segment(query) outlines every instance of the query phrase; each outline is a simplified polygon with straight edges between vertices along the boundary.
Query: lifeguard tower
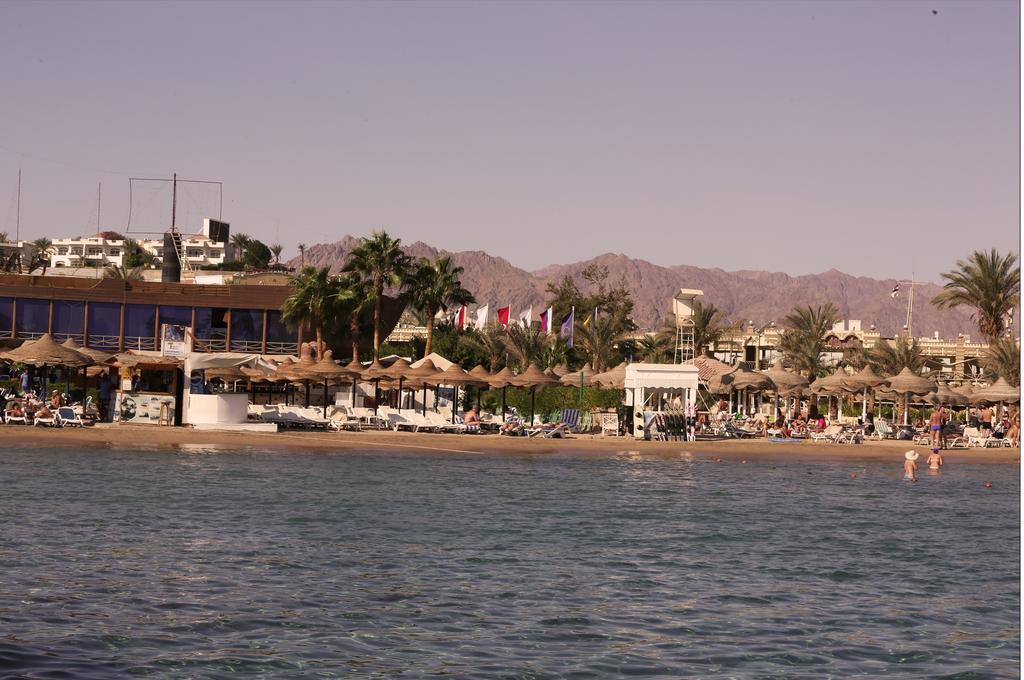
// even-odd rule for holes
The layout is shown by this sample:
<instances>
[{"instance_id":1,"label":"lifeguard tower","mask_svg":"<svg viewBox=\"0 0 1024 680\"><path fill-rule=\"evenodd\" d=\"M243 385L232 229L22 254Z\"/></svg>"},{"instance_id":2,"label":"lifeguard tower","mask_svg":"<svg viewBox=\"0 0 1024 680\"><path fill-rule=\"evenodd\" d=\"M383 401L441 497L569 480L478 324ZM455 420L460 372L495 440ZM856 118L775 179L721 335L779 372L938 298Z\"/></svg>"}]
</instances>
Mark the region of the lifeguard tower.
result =
<instances>
[{"instance_id":1,"label":"lifeguard tower","mask_svg":"<svg viewBox=\"0 0 1024 680\"><path fill-rule=\"evenodd\" d=\"M703 291L696 289L680 289L673 298L673 312L676 323L676 343L674 357L674 363L680 364L693 359L695 355L694 338L694 313L693 309L695 300L704 296Z\"/></svg>"}]
</instances>

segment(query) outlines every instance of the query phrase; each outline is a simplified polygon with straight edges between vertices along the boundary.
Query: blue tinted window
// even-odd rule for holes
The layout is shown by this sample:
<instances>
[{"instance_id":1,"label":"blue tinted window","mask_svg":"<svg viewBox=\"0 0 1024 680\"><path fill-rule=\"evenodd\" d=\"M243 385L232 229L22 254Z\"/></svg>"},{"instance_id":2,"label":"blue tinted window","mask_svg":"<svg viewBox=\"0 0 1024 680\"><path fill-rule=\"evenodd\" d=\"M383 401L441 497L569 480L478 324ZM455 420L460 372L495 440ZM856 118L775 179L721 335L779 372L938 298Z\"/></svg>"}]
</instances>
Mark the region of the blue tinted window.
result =
<instances>
[{"instance_id":1,"label":"blue tinted window","mask_svg":"<svg viewBox=\"0 0 1024 680\"><path fill-rule=\"evenodd\" d=\"M117 303L104 303L90 302L88 310L88 316L89 338L117 338L120 331L120 325L121 305ZM95 346L91 340L90 345Z\"/></svg>"},{"instance_id":2,"label":"blue tinted window","mask_svg":"<svg viewBox=\"0 0 1024 680\"><path fill-rule=\"evenodd\" d=\"M263 325L263 310L251 310L233 309L231 312L231 337L232 341L262 341Z\"/></svg>"},{"instance_id":3,"label":"blue tinted window","mask_svg":"<svg viewBox=\"0 0 1024 680\"><path fill-rule=\"evenodd\" d=\"M282 319L279 311L270 310L267 315L267 343L293 343L297 342L297 332L294 327L290 328Z\"/></svg>"},{"instance_id":4,"label":"blue tinted window","mask_svg":"<svg viewBox=\"0 0 1024 680\"><path fill-rule=\"evenodd\" d=\"M155 337L156 307L151 305L127 304L125 310L124 335L127 337L138 337L151 338Z\"/></svg>"},{"instance_id":5,"label":"blue tinted window","mask_svg":"<svg viewBox=\"0 0 1024 680\"><path fill-rule=\"evenodd\" d=\"M16 304L16 329L18 334L39 334L49 332L49 313L50 305L48 300L24 299L17 299Z\"/></svg>"},{"instance_id":6,"label":"blue tinted window","mask_svg":"<svg viewBox=\"0 0 1024 680\"><path fill-rule=\"evenodd\" d=\"M81 335L84 330L84 314L85 302L54 300L53 305L52 330L54 334L75 335Z\"/></svg>"},{"instance_id":7,"label":"blue tinted window","mask_svg":"<svg viewBox=\"0 0 1024 680\"><path fill-rule=\"evenodd\" d=\"M196 307L194 334L198 339L222 339L226 337L227 325L227 310L224 308L214 308Z\"/></svg>"},{"instance_id":8,"label":"blue tinted window","mask_svg":"<svg viewBox=\"0 0 1024 680\"><path fill-rule=\"evenodd\" d=\"M160 314L160 323L173 325L192 326L192 307L160 306L159 310Z\"/></svg>"},{"instance_id":9,"label":"blue tinted window","mask_svg":"<svg viewBox=\"0 0 1024 680\"><path fill-rule=\"evenodd\" d=\"M4 297L0 297L0 336L10 333L13 329L13 308L14 302L12 298Z\"/></svg>"}]
</instances>

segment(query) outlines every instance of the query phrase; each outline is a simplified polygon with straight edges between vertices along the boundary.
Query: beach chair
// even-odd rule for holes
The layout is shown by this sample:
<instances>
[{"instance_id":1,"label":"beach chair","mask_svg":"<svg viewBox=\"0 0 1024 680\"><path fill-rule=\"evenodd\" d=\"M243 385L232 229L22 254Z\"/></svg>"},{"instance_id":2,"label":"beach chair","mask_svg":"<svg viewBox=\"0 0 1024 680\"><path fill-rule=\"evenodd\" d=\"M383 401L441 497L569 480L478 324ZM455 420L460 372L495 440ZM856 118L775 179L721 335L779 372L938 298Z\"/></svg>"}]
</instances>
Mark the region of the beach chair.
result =
<instances>
[{"instance_id":1,"label":"beach chair","mask_svg":"<svg viewBox=\"0 0 1024 680\"><path fill-rule=\"evenodd\" d=\"M607 435L618 436L619 432L619 423L617 413L601 413L599 419L600 433L602 437Z\"/></svg>"},{"instance_id":2,"label":"beach chair","mask_svg":"<svg viewBox=\"0 0 1024 680\"><path fill-rule=\"evenodd\" d=\"M567 431L567 427L564 423L560 423L552 427L545 427L543 426L530 429L527 433L529 437L535 437L539 436L545 438L565 438Z\"/></svg>"},{"instance_id":3,"label":"beach chair","mask_svg":"<svg viewBox=\"0 0 1024 680\"><path fill-rule=\"evenodd\" d=\"M848 429L844 428L834 439L835 443L844 443L853 444L862 443L864 440L864 436L862 431L858 429Z\"/></svg>"},{"instance_id":4,"label":"beach chair","mask_svg":"<svg viewBox=\"0 0 1024 680\"><path fill-rule=\"evenodd\" d=\"M52 414L48 417L40 417L37 412L33 416L33 426L40 426L57 427L57 420Z\"/></svg>"},{"instance_id":5,"label":"beach chair","mask_svg":"<svg viewBox=\"0 0 1024 680\"><path fill-rule=\"evenodd\" d=\"M668 430L667 419L663 413L655 413L652 417L649 425L650 441L668 441Z\"/></svg>"},{"instance_id":6,"label":"beach chair","mask_svg":"<svg viewBox=\"0 0 1024 680\"><path fill-rule=\"evenodd\" d=\"M969 447L987 447L989 442L993 438L988 435L983 434L980 429L972 427L965 427L962 436L966 438L968 448Z\"/></svg>"},{"instance_id":7,"label":"beach chair","mask_svg":"<svg viewBox=\"0 0 1024 680\"><path fill-rule=\"evenodd\" d=\"M568 408L562 411L560 420L567 425L567 428L572 432L579 432L580 427L581 415L580 409Z\"/></svg>"},{"instance_id":8,"label":"beach chair","mask_svg":"<svg viewBox=\"0 0 1024 680\"><path fill-rule=\"evenodd\" d=\"M65 406L57 409L56 417L57 424L61 427L84 427L84 423L81 417L70 407Z\"/></svg>"},{"instance_id":9,"label":"beach chair","mask_svg":"<svg viewBox=\"0 0 1024 680\"><path fill-rule=\"evenodd\" d=\"M389 428L397 432L401 430L405 430L416 433L419 429L419 424L415 422L403 414L393 411L388 411L385 416L387 420Z\"/></svg>"},{"instance_id":10,"label":"beach chair","mask_svg":"<svg viewBox=\"0 0 1024 680\"><path fill-rule=\"evenodd\" d=\"M329 412L329 416L330 424L327 428L335 431L348 430L358 431L362 429L360 420L348 411L347 407L343 406L333 406Z\"/></svg>"},{"instance_id":11,"label":"beach chair","mask_svg":"<svg viewBox=\"0 0 1024 680\"><path fill-rule=\"evenodd\" d=\"M733 422L726 422L722 428L724 437L741 439L758 437L758 433L753 431L744 429L736 426Z\"/></svg>"},{"instance_id":12,"label":"beach chair","mask_svg":"<svg viewBox=\"0 0 1024 680\"><path fill-rule=\"evenodd\" d=\"M834 424L827 426L822 432L812 432L809 437L812 442L826 442L835 443L837 437L845 430L843 425Z\"/></svg>"}]
</instances>

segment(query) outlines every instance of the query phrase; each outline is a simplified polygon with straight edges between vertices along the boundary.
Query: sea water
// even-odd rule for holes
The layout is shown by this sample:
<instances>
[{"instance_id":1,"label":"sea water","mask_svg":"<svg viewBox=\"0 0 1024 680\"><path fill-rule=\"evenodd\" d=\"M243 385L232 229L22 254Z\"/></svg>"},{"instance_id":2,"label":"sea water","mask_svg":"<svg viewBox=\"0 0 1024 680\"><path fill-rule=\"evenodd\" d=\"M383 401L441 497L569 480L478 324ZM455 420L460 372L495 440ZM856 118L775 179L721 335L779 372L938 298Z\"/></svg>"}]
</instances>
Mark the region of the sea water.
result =
<instances>
[{"instance_id":1,"label":"sea water","mask_svg":"<svg viewBox=\"0 0 1024 680\"><path fill-rule=\"evenodd\" d=\"M1017 677L1020 658L1020 493L1017 466L954 464L913 484L901 480L901 459L888 463L717 462L685 453L655 458L627 452L610 456L369 454L202 449L88 450L21 448L0 451L0 677L54 678L157 677L311 677L604 678L621 676L735 678Z\"/></svg>"}]
</instances>

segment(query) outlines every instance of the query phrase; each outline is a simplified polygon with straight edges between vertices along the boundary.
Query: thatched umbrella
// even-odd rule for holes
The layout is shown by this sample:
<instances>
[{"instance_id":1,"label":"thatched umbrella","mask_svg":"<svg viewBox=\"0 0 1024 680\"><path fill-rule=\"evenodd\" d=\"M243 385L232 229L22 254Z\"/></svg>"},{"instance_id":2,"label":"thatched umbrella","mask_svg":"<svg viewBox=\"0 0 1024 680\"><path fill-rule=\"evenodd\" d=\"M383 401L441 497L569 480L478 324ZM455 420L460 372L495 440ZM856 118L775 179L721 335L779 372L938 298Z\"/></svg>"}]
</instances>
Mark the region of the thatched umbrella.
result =
<instances>
[{"instance_id":1,"label":"thatched umbrella","mask_svg":"<svg viewBox=\"0 0 1024 680\"><path fill-rule=\"evenodd\" d=\"M592 381L596 384L607 389L624 389L626 362L622 362L615 367L611 369L593 376Z\"/></svg>"},{"instance_id":2,"label":"thatched umbrella","mask_svg":"<svg viewBox=\"0 0 1024 680\"><path fill-rule=\"evenodd\" d=\"M89 357L93 360L94 364L103 364L111 358L112 354L91 348L84 348L78 345L70 336L65 342L60 344L64 347ZM83 391L87 391L88 387L89 368L82 372L83 380ZM95 375L101 375L104 369L101 368ZM64 376L67 377L66 371ZM70 391L68 385L67 390Z\"/></svg>"},{"instance_id":3,"label":"thatched umbrella","mask_svg":"<svg viewBox=\"0 0 1024 680\"><path fill-rule=\"evenodd\" d=\"M410 379L417 381L422 390L422 412L425 417L426 411L426 392L428 385L436 385L435 378L440 372L430 358L426 358L415 368L411 368L406 372Z\"/></svg>"},{"instance_id":4,"label":"thatched umbrella","mask_svg":"<svg viewBox=\"0 0 1024 680\"><path fill-rule=\"evenodd\" d=\"M478 408L481 404L482 391L484 387L490 388L490 381L493 376L483 365L479 364L472 369L467 373L482 382L483 383L477 386L477 402Z\"/></svg>"},{"instance_id":5,"label":"thatched umbrella","mask_svg":"<svg viewBox=\"0 0 1024 680\"><path fill-rule=\"evenodd\" d=\"M268 406L272 401L273 385L276 381L275 374L267 371L258 367L252 367L242 366L238 369L249 380L253 403L255 404L256 392L256 384L267 384L268 388L267 402Z\"/></svg>"},{"instance_id":6,"label":"thatched umbrella","mask_svg":"<svg viewBox=\"0 0 1024 680\"><path fill-rule=\"evenodd\" d=\"M560 378L565 375L571 372L566 363L562 362L556 366L552 369L555 374Z\"/></svg>"},{"instance_id":7,"label":"thatched umbrella","mask_svg":"<svg viewBox=\"0 0 1024 680\"><path fill-rule=\"evenodd\" d=\"M305 388L305 406L309 407L309 381L312 377L307 373L316 363L312 355L312 343L304 343L300 348L300 355L298 361L279 365L276 372L276 376L277 380L289 383L296 381L300 382Z\"/></svg>"},{"instance_id":8,"label":"thatched umbrella","mask_svg":"<svg viewBox=\"0 0 1024 680\"><path fill-rule=\"evenodd\" d=\"M947 404L954 406L963 405L967 403L967 398L959 392L951 388L946 383L939 383L935 392L931 397L932 403L936 405Z\"/></svg>"},{"instance_id":9,"label":"thatched umbrella","mask_svg":"<svg viewBox=\"0 0 1024 680\"><path fill-rule=\"evenodd\" d=\"M410 362L402 357L398 357L385 371L386 375L393 381L397 381L398 385L398 411L401 412L402 393L406 379L410 370Z\"/></svg>"},{"instance_id":10,"label":"thatched umbrella","mask_svg":"<svg viewBox=\"0 0 1024 680\"><path fill-rule=\"evenodd\" d=\"M452 363L446 370L439 373L434 378L437 384L451 385L454 390L452 405L452 422L454 422L458 401L458 391L460 386L479 386L488 384L487 380L482 380L471 375L463 369L457 363Z\"/></svg>"},{"instance_id":11,"label":"thatched umbrella","mask_svg":"<svg viewBox=\"0 0 1024 680\"><path fill-rule=\"evenodd\" d=\"M845 384L846 379L851 377L845 373L844 368L839 367L830 375L816 380L810 384L810 389L815 395L815 408L817 408L817 399L821 396L826 396L828 400L828 405L829 415L831 418L831 398L834 396L839 398L851 391Z\"/></svg>"},{"instance_id":12,"label":"thatched umbrella","mask_svg":"<svg viewBox=\"0 0 1024 680\"><path fill-rule=\"evenodd\" d=\"M909 395L913 394L920 396L926 395L935 389L935 384L929 380L918 375L909 369L909 367L904 367L900 373L889 379L890 391L904 396L904 425L907 425L909 421Z\"/></svg>"},{"instance_id":13,"label":"thatched umbrella","mask_svg":"<svg viewBox=\"0 0 1024 680\"><path fill-rule=\"evenodd\" d=\"M502 389L502 419L505 423L507 409L506 406L506 396L507 388L514 385L515 376L510 369L506 366L492 376L488 381L489 387Z\"/></svg>"},{"instance_id":14,"label":"thatched umbrella","mask_svg":"<svg viewBox=\"0 0 1024 680\"><path fill-rule=\"evenodd\" d=\"M379 386L382 381L389 383L391 379L387 368L382 365L378 358L373 360L371 364L362 370L361 375L364 380L373 380L374 384L374 414L377 415L379 396Z\"/></svg>"},{"instance_id":15,"label":"thatched umbrella","mask_svg":"<svg viewBox=\"0 0 1024 680\"><path fill-rule=\"evenodd\" d=\"M855 374L844 379L844 384L847 388L856 390L863 389L862 420L863 424L867 422L867 411L868 389L873 389L889 383L888 379L880 376L875 373L870 365L865 365L865 367Z\"/></svg>"},{"instance_id":16,"label":"thatched umbrella","mask_svg":"<svg viewBox=\"0 0 1024 680\"><path fill-rule=\"evenodd\" d=\"M327 418L328 386L328 380L335 380L353 377L349 369L334 362L332 350L328 349L324 351L320 360L316 362L313 366L306 369L306 374L323 380L324 388L324 393L323 416Z\"/></svg>"},{"instance_id":17,"label":"thatched umbrella","mask_svg":"<svg viewBox=\"0 0 1024 680\"><path fill-rule=\"evenodd\" d=\"M26 342L16 349L0 354L0 358L37 367L60 366L67 368L81 368L91 365L95 362L91 357L72 349L63 346L54 341L50 334L46 333L36 340ZM44 370L44 395L46 387Z\"/></svg>"},{"instance_id":18,"label":"thatched umbrella","mask_svg":"<svg viewBox=\"0 0 1024 680\"><path fill-rule=\"evenodd\" d=\"M1020 400L1020 390L1011 386L1004 378L1000 377L996 382L977 391L972 397L978 402L1001 403L1011 403Z\"/></svg>"},{"instance_id":19,"label":"thatched umbrella","mask_svg":"<svg viewBox=\"0 0 1024 680\"><path fill-rule=\"evenodd\" d=\"M532 426L535 413L535 402L537 389L549 386L560 385L559 381L547 375L534 364L530 364L525 371L513 379L512 384L521 387L529 387L531 390L531 416L528 424Z\"/></svg>"},{"instance_id":20,"label":"thatched umbrella","mask_svg":"<svg viewBox=\"0 0 1024 680\"><path fill-rule=\"evenodd\" d=\"M781 359L776 359L772 366L764 373L772 382L775 386L776 401L780 396L786 399L787 405L787 418L790 412L789 403L791 393L795 390L799 391L808 386L808 382L806 378L798 374L785 369Z\"/></svg>"},{"instance_id":21,"label":"thatched umbrella","mask_svg":"<svg viewBox=\"0 0 1024 680\"><path fill-rule=\"evenodd\" d=\"M593 378L596 374L588 362L578 371L573 371L562 374L559 381L564 385L576 387L593 386Z\"/></svg>"}]
</instances>

